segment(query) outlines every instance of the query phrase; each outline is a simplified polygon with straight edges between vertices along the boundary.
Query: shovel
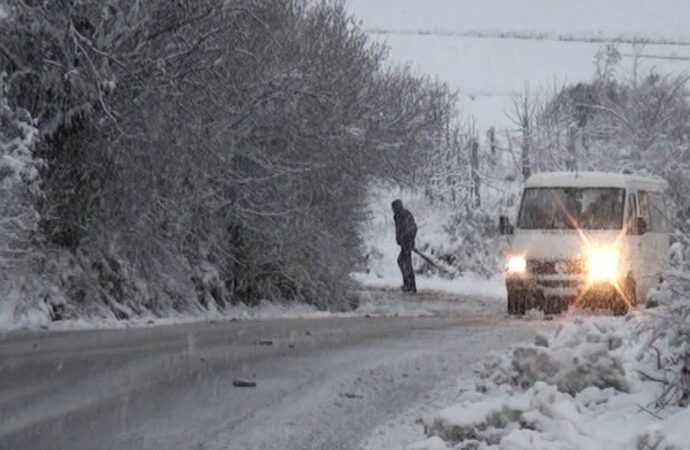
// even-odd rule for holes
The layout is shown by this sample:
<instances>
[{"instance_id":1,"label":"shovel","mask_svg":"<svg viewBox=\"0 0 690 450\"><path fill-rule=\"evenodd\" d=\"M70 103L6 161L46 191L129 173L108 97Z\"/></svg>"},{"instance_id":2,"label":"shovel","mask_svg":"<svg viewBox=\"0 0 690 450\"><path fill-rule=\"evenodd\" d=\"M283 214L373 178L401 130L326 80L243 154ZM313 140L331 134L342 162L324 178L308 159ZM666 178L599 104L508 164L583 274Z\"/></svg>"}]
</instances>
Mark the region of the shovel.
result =
<instances>
[{"instance_id":1,"label":"shovel","mask_svg":"<svg viewBox=\"0 0 690 450\"><path fill-rule=\"evenodd\" d=\"M418 255L428 263L435 268L441 270L441 268L432 260L421 252L415 248L412 251Z\"/></svg>"}]
</instances>

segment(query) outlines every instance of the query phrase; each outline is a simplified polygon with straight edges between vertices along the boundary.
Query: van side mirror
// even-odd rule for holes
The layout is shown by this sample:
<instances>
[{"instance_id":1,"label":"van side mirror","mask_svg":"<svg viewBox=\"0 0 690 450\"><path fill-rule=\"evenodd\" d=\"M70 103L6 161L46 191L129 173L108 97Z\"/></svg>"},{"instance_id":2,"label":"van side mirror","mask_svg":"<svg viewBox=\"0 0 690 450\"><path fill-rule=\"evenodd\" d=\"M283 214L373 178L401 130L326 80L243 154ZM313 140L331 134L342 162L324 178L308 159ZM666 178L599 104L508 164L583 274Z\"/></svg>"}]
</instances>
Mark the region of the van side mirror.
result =
<instances>
[{"instance_id":1,"label":"van side mirror","mask_svg":"<svg viewBox=\"0 0 690 450\"><path fill-rule=\"evenodd\" d=\"M646 221L643 217L637 216L634 220L632 224L631 234L638 235L644 235L647 231L647 225Z\"/></svg>"},{"instance_id":2,"label":"van side mirror","mask_svg":"<svg viewBox=\"0 0 690 450\"><path fill-rule=\"evenodd\" d=\"M514 230L513 226L510 222L508 216L502 215L500 216L499 217L499 233L502 235L512 235Z\"/></svg>"}]
</instances>

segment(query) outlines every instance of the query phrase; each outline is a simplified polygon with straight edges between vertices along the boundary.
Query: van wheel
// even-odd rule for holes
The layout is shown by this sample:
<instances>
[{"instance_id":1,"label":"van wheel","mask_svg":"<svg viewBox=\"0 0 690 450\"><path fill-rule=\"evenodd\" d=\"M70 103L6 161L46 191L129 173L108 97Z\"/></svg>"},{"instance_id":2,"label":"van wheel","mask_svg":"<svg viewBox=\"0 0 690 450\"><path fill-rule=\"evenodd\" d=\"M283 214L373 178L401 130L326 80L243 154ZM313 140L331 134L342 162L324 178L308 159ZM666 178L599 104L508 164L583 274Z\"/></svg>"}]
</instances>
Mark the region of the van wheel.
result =
<instances>
[{"instance_id":1,"label":"van wheel","mask_svg":"<svg viewBox=\"0 0 690 450\"><path fill-rule=\"evenodd\" d=\"M550 314L562 314L568 307L568 299L563 297L555 297L548 302L549 306L550 304L548 312L545 307L543 312L547 312Z\"/></svg>"},{"instance_id":2,"label":"van wheel","mask_svg":"<svg viewBox=\"0 0 690 450\"><path fill-rule=\"evenodd\" d=\"M521 315L525 315L528 308L529 297L527 293L522 292L518 294L517 301L517 314Z\"/></svg>"},{"instance_id":3,"label":"van wheel","mask_svg":"<svg viewBox=\"0 0 690 450\"><path fill-rule=\"evenodd\" d=\"M626 315L629 309L628 304L622 299L616 299L611 306L611 309L614 316L621 316Z\"/></svg>"},{"instance_id":4,"label":"van wheel","mask_svg":"<svg viewBox=\"0 0 690 450\"><path fill-rule=\"evenodd\" d=\"M553 314L561 314L566 311L567 311L569 304L569 299L566 297L557 297L554 304L553 309Z\"/></svg>"},{"instance_id":5,"label":"van wheel","mask_svg":"<svg viewBox=\"0 0 690 450\"><path fill-rule=\"evenodd\" d=\"M507 294L507 311L509 315L521 315L525 314L525 296L523 292L517 291L512 289L508 289Z\"/></svg>"},{"instance_id":6,"label":"van wheel","mask_svg":"<svg viewBox=\"0 0 690 450\"><path fill-rule=\"evenodd\" d=\"M636 283L634 278L630 275L626 278L624 292L628 301L629 301L632 306L636 306L638 304L636 294Z\"/></svg>"},{"instance_id":7,"label":"van wheel","mask_svg":"<svg viewBox=\"0 0 690 450\"><path fill-rule=\"evenodd\" d=\"M529 309L535 309L542 312L547 313L547 309L552 301L553 300L549 300L543 296L537 294L532 297L530 302Z\"/></svg>"},{"instance_id":8,"label":"van wheel","mask_svg":"<svg viewBox=\"0 0 690 450\"><path fill-rule=\"evenodd\" d=\"M507 314L509 315L513 315L514 306L513 304L513 300L510 291L508 291L507 294Z\"/></svg>"},{"instance_id":9,"label":"van wheel","mask_svg":"<svg viewBox=\"0 0 690 450\"><path fill-rule=\"evenodd\" d=\"M565 309L567 309L567 305L568 299L563 297L555 297L552 304L551 309L551 313L557 315L562 314Z\"/></svg>"},{"instance_id":10,"label":"van wheel","mask_svg":"<svg viewBox=\"0 0 690 450\"><path fill-rule=\"evenodd\" d=\"M555 314L557 308L556 303L558 299L553 297L551 298L545 298L540 302L535 302L538 303L534 306L539 310L546 314Z\"/></svg>"},{"instance_id":11,"label":"van wheel","mask_svg":"<svg viewBox=\"0 0 690 450\"><path fill-rule=\"evenodd\" d=\"M622 290L623 296L622 298L619 294L612 297L610 306L614 316L621 316L627 314L631 306L633 307L637 304L636 297L636 287L634 279L630 276L625 278L625 283Z\"/></svg>"}]
</instances>

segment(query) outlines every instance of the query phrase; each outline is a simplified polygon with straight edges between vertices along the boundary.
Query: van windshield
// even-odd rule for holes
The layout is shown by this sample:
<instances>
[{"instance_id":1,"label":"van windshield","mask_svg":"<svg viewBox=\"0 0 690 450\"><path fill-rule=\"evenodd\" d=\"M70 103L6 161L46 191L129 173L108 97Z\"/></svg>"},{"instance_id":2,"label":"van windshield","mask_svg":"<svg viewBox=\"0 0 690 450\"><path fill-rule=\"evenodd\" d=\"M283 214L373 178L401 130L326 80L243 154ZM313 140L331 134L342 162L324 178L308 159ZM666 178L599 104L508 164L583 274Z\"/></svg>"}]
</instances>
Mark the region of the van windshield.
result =
<instances>
[{"instance_id":1,"label":"van windshield","mask_svg":"<svg viewBox=\"0 0 690 450\"><path fill-rule=\"evenodd\" d=\"M622 228L623 224L624 198L624 189L616 188L581 188L560 187L556 188L527 188L524 193L517 227L524 229L545 229L549 230L568 229L612 230Z\"/></svg>"}]
</instances>

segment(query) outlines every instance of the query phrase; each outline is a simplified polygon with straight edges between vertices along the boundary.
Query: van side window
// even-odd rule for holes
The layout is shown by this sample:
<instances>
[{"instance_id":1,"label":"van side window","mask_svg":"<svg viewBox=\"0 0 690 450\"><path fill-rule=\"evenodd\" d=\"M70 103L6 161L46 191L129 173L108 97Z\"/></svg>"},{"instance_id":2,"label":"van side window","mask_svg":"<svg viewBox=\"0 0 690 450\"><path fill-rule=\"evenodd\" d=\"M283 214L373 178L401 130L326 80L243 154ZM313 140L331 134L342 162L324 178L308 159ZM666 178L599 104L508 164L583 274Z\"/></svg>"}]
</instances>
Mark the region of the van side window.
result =
<instances>
[{"instance_id":1,"label":"van side window","mask_svg":"<svg viewBox=\"0 0 690 450\"><path fill-rule=\"evenodd\" d=\"M664 196L660 193L649 193L650 203L650 209L652 221L652 230L659 232L668 232L668 225L666 208Z\"/></svg>"},{"instance_id":2,"label":"van side window","mask_svg":"<svg viewBox=\"0 0 690 450\"><path fill-rule=\"evenodd\" d=\"M628 227L632 227L632 225L637 215L637 199L635 193L629 193L628 196L628 207L626 217L626 222Z\"/></svg>"},{"instance_id":3,"label":"van side window","mask_svg":"<svg viewBox=\"0 0 690 450\"><path fill-rule=\"evenodd\" d=\"M643 218L646 222L648 231L657 231L653 228L653 224L652 220L651 215L650 201L648 192L644 191L638 191L639 211L639 216Z\"/></svg>"},{"instance_id":4,"label":"van side window","mask_svg":"<svg viewBox=\"0 0 690 450\"><path fill-rule=\"evenodd\" d=\"M662 194L658 193L650 193L643 191L638 191L640 214L646 221L649 231L662 233L667 231L666 214L664 198Z\"/></svg>"}]
</instances>

